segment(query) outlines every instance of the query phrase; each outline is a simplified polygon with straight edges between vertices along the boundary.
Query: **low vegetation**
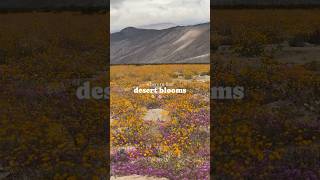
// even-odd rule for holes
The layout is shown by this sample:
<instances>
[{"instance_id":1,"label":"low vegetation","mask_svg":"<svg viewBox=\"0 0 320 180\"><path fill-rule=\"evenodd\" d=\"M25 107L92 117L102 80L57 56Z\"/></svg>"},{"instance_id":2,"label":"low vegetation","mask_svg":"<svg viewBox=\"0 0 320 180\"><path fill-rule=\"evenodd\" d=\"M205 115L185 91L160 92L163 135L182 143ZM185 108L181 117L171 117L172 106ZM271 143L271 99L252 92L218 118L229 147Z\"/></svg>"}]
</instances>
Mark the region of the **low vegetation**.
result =
<instances>
[{"instance_id":1,"label":"low vegetation","mask_svg":"<svg viewBox=\"0 0 320 180\"><path fill-rule=\"evenodd\" d=\"M213 100L211 109L212 125L211 154L213 170L212 174L214 179L289 179L293 177L300 179L319 179L320 175L318 162L320 145L319 141L320 95L320 83L318 63L310 54L304 56L304 60L297 63L291 63L283 62L276 57L268 54L266 47L276 44L282 44L287 41L290 46L300 46L307 49L311 46L316 48L318 39L318 32L320 27L319 18L320 10L316 9L310 10L273 10L269 9L249 10L217 10L212 17L215 23L213 31L221 37L220 43L225 39L229 39L229 46L236 51L231 50L226 54L217 50L223 46L214 38L210 40L217 47L212 56L212 85L217 86L243 86L245 90L245 99L233 101ZM292 56L288 56L288 61L295 57L298 53ZM282 55L288 55L286 51ZM280 47L278 51L283 51Z\"/></svg>"},{"instance_id":2,"label":"low vegetation","mask_svg":"<svg viewBox=\"0 0 320 180\"><path fill-rule=\"evenodd\" d=\"M106 26L108 20L104 14L85 15L77 12L49 13L16 13L0 14L0 98L0 175L6 175L7 179L75 179L79 178L90 179L106 179L108 173L107 164L108 159L105 127L107 126L108 114L107 102L94 100L79 100L76 96L76 89L82 82L87 80L94 84L105 87L108 79L108 74L105 69L107 64L107 39Z\"/></svg>"},{"instance_id":3,"label":"low vegetation","mask_svg":"<svg viewBox=\"0 0 320 180\"><path fill-rule=\"evenodd\" d=\"M210 167L210 146L209 148L210 135L209 90L210 82L208 78L200 82L199 77L206 77L209 71L209 65L160 65L126 66L111 66L111 106L110 110L111 116L111 170L112 176L125 176L134 174L172 179L188 179L192 177L199 179L209 179ZM172 84L166 88L180 88L187 89L187 93L183 94L136 94L132 92L135 87L148 88L160 83L163 84Z\"/></svg>"}]
</instances>

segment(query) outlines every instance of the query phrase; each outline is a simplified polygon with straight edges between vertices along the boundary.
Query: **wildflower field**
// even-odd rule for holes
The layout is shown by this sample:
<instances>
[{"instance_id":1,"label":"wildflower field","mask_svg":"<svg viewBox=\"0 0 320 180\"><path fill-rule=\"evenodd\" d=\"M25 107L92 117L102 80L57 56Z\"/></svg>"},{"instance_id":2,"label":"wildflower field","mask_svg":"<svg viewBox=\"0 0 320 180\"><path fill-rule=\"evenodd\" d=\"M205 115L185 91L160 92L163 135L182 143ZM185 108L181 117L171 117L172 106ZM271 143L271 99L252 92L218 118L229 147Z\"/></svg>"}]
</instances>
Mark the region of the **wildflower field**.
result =
<instances>
[{"instance_id":1,"label":"wildflower field","mask_svg":"<svg viewBox=\"0 0 320 180\"><path fill-rule=\"evenodd\" d=\"M158 65L126 66L111 66L110 86L111 90L110 108L111 124L110 128L111 132L111 177L123 177L131 175L150 176L159 178L176 179L209 179L210 163L210 116L209 85L210 87L209 65ZM134 87L148 88L156 84L167 84L169 88L181 88L186 89L186 94L137 94L133 92Z\"/></svg>"},{"instance_id":2,"label":"wildflower field","mask_svg":"<svg viewBox=\"0 0 320 180\"><path fill-rule=\"evenodd\" d=\"M245 98L241 100L226 101L212 100L211 116L213 125L211 130L213 135L211 141L212 174L215 179L310 179L315 180L320 178L320 110L320 65L319 61L320 29L320 10L316 9L234 9L212 10L213 32L211 39L212 54L211 59L212 82L213 86L243 86L245 90Z\"/></svg>"},{"instance_id":3,"label":"wildflower field","mask_svg":"<svg viewBox=\"0 0 320 180\"><path fill-rule=\"evenodd\" d=\"M0 126L0 178L11 179L108 179L108 145L106 141L106 126L109 114L108 103L104 100L79 100L76 96L76 89L85 81L90 81L91 85L106 87L108 82L107 61L107 51L108 45L107 27L108 19L106 15L100 13L84 14L80 12L27 12L23 13L12 13L0 14Z\"/></svg>"}]
</instances>

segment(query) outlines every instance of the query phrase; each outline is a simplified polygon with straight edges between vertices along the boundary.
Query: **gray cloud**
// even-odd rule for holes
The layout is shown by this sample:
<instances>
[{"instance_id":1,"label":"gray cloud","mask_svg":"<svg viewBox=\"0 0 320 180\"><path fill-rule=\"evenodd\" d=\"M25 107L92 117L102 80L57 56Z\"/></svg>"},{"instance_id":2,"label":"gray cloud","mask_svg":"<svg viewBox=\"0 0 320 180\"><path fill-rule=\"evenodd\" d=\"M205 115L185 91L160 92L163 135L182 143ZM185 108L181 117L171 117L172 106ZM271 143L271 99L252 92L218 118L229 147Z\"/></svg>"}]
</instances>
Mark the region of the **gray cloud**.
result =
<instances>
[{"instance_id":1,"label":"gray cloud","mask_svg":"<svg viewBox=\"0 0 320 180\"><path fill-rule=\"evenodd\" d=\"M173 23L179 25L188 25L201 23L210 21L210 0L111 0L110 3L111 25L111 31L114 32L130 26L135 27L145 26L145 25L161 23Z\"/></svg>"},{"instance_id":2,"label":"gray cloud","mask_svg":"<svg viewBox=\"0 0 320 180\"><path fill-rule=\"evenodd\" d=\"M110 3L110 5L114 8L120 8L123 2L127 0L111 0Z\"/></svg>"}]
</instances>

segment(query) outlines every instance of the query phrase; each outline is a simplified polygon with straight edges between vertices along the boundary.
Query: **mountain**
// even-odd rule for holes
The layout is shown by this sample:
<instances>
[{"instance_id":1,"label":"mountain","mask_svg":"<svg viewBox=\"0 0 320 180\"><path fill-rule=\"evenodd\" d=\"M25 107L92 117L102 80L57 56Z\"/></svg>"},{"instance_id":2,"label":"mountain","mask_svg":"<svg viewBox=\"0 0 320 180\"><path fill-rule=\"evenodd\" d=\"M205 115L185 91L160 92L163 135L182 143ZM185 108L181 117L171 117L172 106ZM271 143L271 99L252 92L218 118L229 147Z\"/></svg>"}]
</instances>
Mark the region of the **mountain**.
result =
<instances>
[{"instance_id":1,"label":"mountain","mask_svg":"<svg viewBox=\"0 0 320 180\"><path fill-rule=\"evenodd\" d=\"M13 9L17 8L26 9L50 8L57 8L76 7L82 7L86 8L91 7L109 7L109 1L105 0L0 0L0 9Z\"/></svg>"},{"instance_id":2,"label":"mountain","mask_svg":"<svg viewBox=\"0 0 320 180\"><path fill-rule=\"evenodd\" d=\"M261 6L259 5L265 6L263 5L272 6L282 6L301 5L320 5L320 1L318 0L211 0L211 5L214 6L230 6L247 5L252 6L250 5Z\"/></svg>"},{"instance_id":3,"label":"mountain","mask_svg":"<svg viewBox=\"0 0 320 180\"><path fill-rule=\"evenodd\" d=\"M176 27L178 25L171 23L160 23L156 24L152 24L139 27L139 28L144 29L153 29L158 30L167 29L172 27Z\"/></svg>"},{"instance_id":4,"label":"mountain","mask_svg":"<svg viewBox=\"0 0 320 180\"><path fill-rule=\"evenodd\" d=\"M110 41L110 48L111 64L159 64L182 63L210 63L209 55L210 53L210 24L208 23L189 26L178 26L162 30L146 29L140 29L132 27L125 28L119 32L111 34Z\"/></svg>"}]
</instances>

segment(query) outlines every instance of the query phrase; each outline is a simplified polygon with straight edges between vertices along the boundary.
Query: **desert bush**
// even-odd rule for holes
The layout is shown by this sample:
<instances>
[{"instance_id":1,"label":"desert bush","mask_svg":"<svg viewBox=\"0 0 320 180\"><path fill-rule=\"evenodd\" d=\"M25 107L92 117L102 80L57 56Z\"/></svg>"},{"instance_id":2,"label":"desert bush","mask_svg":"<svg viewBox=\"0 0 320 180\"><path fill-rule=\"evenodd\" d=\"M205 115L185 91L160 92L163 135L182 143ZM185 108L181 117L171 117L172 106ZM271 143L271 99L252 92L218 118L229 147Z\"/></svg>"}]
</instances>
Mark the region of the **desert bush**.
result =
<instances>
[{"instance_id":1,"label":"desert bush","mask_svg":"<svg viewBox=\"0 0 320 180\"><path fill-rule=\"evenodd\" d=\"M305 34L297 34L295 35L288 40L290 41L288 41L290 46L295 47L304 47L306 42L307 42L307 35Z\"/></svg>"},{"instance_id":2,"label":"desert bush","mask_svg":"<svg viewBox=\"0 0 320 180\"><path fill-rule=\"evenodd\" d=\"M172 78L178 78L181 74L182 76L182 73L174 72L175 73L171 73L170 76Z\"/></svg>"},{"instance_id":3,"label":"desert bush","mask_svg":"<svg viewBox=\"0 0 320 180\"><path fill-rule=\"evenodd\" d=\"M320 71L320 62L316 61L312 61L310 62L309 62L305 64L304 65L305 68L311 71Z\"/></svg>"},{"instance_id":4,"label":"desert bush","mask_svg":"<svg viewBox=\"0 0 320 180\"><path fill-rule=\"evenodd\" d=\"M184 78L188 80L192 79L193 77L193 75L191 74L188 74L184 75Z\"/></svg>"},{"instance_id":5,"label":"desert bush","mask_svg":"<svg viewBox=\"0 0 320 180\"><path fill-rule=\"evenodd\" d=\"M210 76L210 71L206 72L202 72L201 71L200 76L205 76L206 75Z\"/></svg>"},{"instance_id":6,"label":"desert bush","mask_svg":"<svg viewBox=\"0 0 320 180\"><path fill-rule=\"evenodd\" d=\"M264 52L265 46L267 42L267 36L264 34L256 31L244 30L245 31L241 31L241 33L236 35L234 38L235 38L234 51L241 56L249 57L253 57L262 55Z\"/></svg>"},{"instance_id":7,"label":"desert bush","mask_svg":"<svg viewBox=\"0 0 320 180\"><path fill-rule=\"evenodd\" d=\"M319 45L320 43L320 30L318 29L316 30L309 35L308 38L308 42L310 42L310 43Z\"/></svg>"},{"instance_id":8,"label":"desert bush","mask_svg":"<svg viewBox=\"0 0 320 180\"><path fill-rule=\"evenodd\" d=\"M218 49L221 44L221 36L216 33L215 32L212 36L211 34L211 43L210 41L211 45L211 49L213 52L217 50L218 50Z\"/></svg>"},{"instance_id":9,"label":"desert bush","mask_svg":"<svg viewBox=\"0 0 320 180\"><path fill-rule=\"evenodd\" d=\"M1 50L0 48L0 65L8 63L7 62L7 52L5 50Z\"/></svg>"}]
</instances>

